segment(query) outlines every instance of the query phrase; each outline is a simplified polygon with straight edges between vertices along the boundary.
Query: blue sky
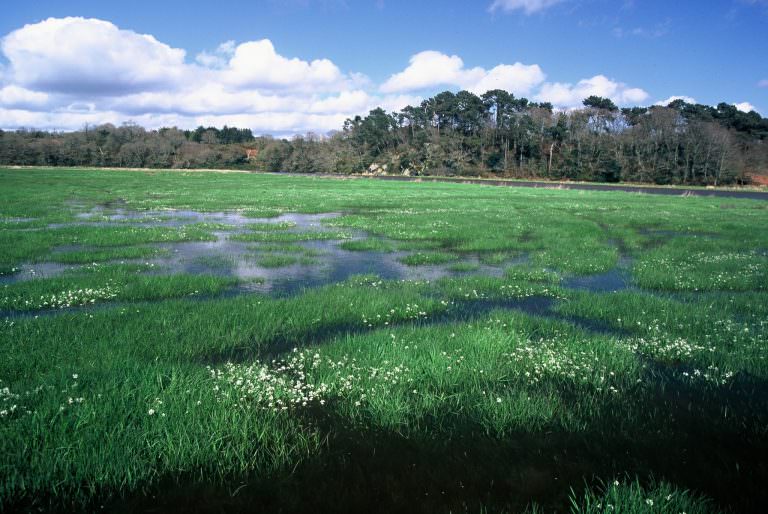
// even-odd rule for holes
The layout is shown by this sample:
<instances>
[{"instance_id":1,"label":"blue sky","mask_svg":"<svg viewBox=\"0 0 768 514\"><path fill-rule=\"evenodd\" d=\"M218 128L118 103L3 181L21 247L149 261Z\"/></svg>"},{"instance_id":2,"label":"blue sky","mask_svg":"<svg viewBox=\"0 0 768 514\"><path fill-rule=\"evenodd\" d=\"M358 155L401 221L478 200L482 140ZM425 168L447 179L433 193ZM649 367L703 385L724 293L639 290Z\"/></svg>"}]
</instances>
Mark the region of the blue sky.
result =
<instances>
[{"instance_id":1,"label":"blue sky","mask_svg":"<svg viewBox=\"0 0 768 514\"><path fill-rule=\"evenodd\" d=\"M258 133L288 134L310 130L322 132L339 127L346 117L364 113L377 104L393 110L445 89L468 89L479 93L496 86L565 108L578 105L582 97L596 92L623 105L648 105L680 95L710 105L724 100L768 116L768 0L677 1L633 0L499 0L465 1L325 0L274 0L243 2L142 2L40 1L6 6L0 23L0 127L36 126L71 130L87 123L134 121L146 126L207 124L248 126Z\"/></svg>"}]
</instances>

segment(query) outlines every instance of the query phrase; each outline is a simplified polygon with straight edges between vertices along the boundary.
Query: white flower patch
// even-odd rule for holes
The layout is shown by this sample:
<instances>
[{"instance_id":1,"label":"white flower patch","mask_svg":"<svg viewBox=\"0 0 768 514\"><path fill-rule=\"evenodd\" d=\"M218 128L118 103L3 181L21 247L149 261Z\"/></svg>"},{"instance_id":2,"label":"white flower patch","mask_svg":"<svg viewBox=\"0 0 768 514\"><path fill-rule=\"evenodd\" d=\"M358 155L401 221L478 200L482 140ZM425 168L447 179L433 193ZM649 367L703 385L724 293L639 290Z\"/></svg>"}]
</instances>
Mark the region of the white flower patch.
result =
<instances>
[{"instance_id":1,"label":"white flower patch","mask_svg":"<svg viewBox=\"0 0 768 514\"><path fill-rule=\"evenodd\" d=\"M10 297L4 297L0 304L9 307L27 309L65 308L78 306L91 305L100 301L109 300L117 297L120 291L118 287L112 284L108 284L100 288L88 288L68 290L48 295L43 295L38 298L27 299Z\"/></svg>"},{"instance_id":2,"label":"white flower patch","mask_svg":"<svg viewBox=\"0 0 768 514\"><path fill-rule=\"evenodd\" d=\"M273 360L268 364L257 362L250 364L227 363L221 368L207 368L214 383L213 390L218 402L230 402L244 407L268 410L278 412L318 405L324 405L329 401L348 397L358 408L373 394L385 394L393 387L403 386L411 382L408 368L402 365L394 365L385 360L377 367L359 365L356 359L345 355L340 359L323 358L318 351L294 349L288 358L281 360Z\"/></svg>"},{"instance_id":3,"label":"white flower patch","mask_svg":"<svg viewBox=\"0 0 768 514\"><path fill-rule=\"evenodd\" d=\"M632 351L641 355L648 356L661 361L668 362L683 361L698 355L716 351L716 346L705 343L697 343L681 337L674 338L655 334L647 338L638 338L624 342Z\"/></svg>"},{"instance_id":4,"label":"white flower patch","mask_svg":"<svg viewBox=\"0 0 768 514\"><path fill-rule=\"evenodd\" d=\"M733 371L721 369L713 364L702 370L695 368L691 371L685 371L681 373L684 378L691 381L701 381L720 386L729 382L735 374Z\"/></svg>"},{"instance_id":5,"label":"white flower patch","mask_svg":"<svg viewBox=\"0 0 768 514\"><path fill-rule=\"evenodd\" d=\"M738 290L743 284L758 283L760 279L764 277L766 272L764 263L754 261L756 252L733 252L714 254L703 252L697 252L686 256L686 261L664 258L659 258L639 263L636 267L636 272L640 275L648 274L652 277L658 269L674 269L675 271L668 276L674 279L674 288L680 290L691 290L695 291L699 289L700 280L697 276L697 272L708 270L707 277L707 289L722 290ZM714 266L724 266L729 266L734 269L710 269Z\"/></svg>"},{"instance_id":6,"label":"white flower patch","mask_svg":"<svg viewBox=\"0 0 768 514\"><path fill-rule=\"evenodd\" d=\"M596 390L617 394L618 377L616 373L603 364L603 356L599 356L589 349L576 352L564 351L562 342L555 339L546 339L542 338L537 341L528 340L509 353L501 354L511 361L517 364L518 374L531 385L537 384L546 379L561 379L581 384L592 384Z\"/></svg>"}]
</instances>

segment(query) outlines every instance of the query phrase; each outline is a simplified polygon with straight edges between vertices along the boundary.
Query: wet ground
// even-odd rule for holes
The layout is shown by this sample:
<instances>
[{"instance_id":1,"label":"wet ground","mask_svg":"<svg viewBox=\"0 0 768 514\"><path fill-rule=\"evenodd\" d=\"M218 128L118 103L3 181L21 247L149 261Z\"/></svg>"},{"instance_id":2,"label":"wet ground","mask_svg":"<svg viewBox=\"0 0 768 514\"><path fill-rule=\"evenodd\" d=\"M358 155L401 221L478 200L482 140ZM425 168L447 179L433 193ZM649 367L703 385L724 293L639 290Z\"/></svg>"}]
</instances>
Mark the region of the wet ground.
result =
<instances>
[{"instance_id":1,"label":"wet ground","mask_svg":"<svg viewBox=\"0 0 768 514\"><path fill-rule=\"evenodd\" d=\"M435 280L443 277L469 275L502 276L506 266L524 261L525 257L512 258L495 266L483 264L477 255L467 255L461 260L438 265L407 266L399 260L415 252L405 251L382 252L372 251L349 251L339 247L342 242L367 239L368 235L361 231L343 230L350 238L299 241L285 244L239 241L237 235L258 232L251 227L261 225L290 226L270 233L292 234L336 230L325 226L321 222L341 215L337 213L307 214L288 213L272 218L250 218L236 212L218 212L206 213L187 210L138 212L100 207L77 215L75 222L51 224L47 228L54 229L70 226L127 226L178 227L201 223L222 225L222 230L214 230L216 241L163 243L149 245L161 251L159 256L146 259L123 259L102 263L148 263L154 265L156 273L170 274L175 273L210 274L235 278L248 282L241 287L245 291L255 291L277 295L292 294L304 288L321 286L343 281L354 275L372 274L388 280ZM81 266L54 262L38 262L22 264L16 273L0 277L0 285L36 278L50 278ZM285 265L264 265L264 258L277 256L296 262ZM53 253L88 250L87 246L70 245L54 248ZM471 271L458 271L451 268L458 262L470 265Z\"/></svg>"},{"instance_id":2,"label":"wet ground","mask_svg":"<svg viewBox=\"0 0 768 514\"><path fill-rule=\"evenodd\" d=\"M594 292L616 292L626 290L639 290L633 285L630 271L632 260L628 255L620 255L617 266L605 273L582 276L572 276L563 280L563 286L572 289Z\"/></svg>"},{"instance_id":3,"label":"wet ground","mask_svg":"<svg viewBox=\"0 0 768 514\"><path fill-rule=\"evenodd\" d=\"M240 284L226 294L233 295L257 292L274 296L292 295L304 289L342 282L355 275L375 275L384 280L433 280L471 275L500 277L510 265L528 264L528 254L522 254L495 265L484 264L479 255L465 254L461 259L443 264L408 266L400 261L414 251L348 251L339 246L344 242L373 238L363 231L342 230L349 237L342 239L309 240L287 243L254 242L238 240L237 236L276 226L268 234L301 234L330 231L338 232L338 228L325 226L323 221L338 217L339 213L304 214L288 213L272 218L251 218L237 212L200 212L188 210L153 211L138 212L117 208L98 207L89 211L77 214L75 222L48 227L54 229L69 225L110 226L152 226L175 227L201 223L216 224L215 241L161 243L150 245L160 251L159 255L146 259L126 259L106 262L101 264L130 263L152 264L152 274L209 274L240 279ZM572 323L592 332L616 334L614 329L593 320L565 317L555 312L556 300L544 297L533 297L516 300L459 302L449 312L438 316L429 322L448 322L482 315L494 309L508 309ZM564 276L561 285L570 289L597 292L613 292L636 288L632 285L630 273L631 258L620 249L619 265L605 273L585 276ZM0 277L0 285L38 278L53 277L75 271L84 265L52 262L39 262L23 264L16 273ZM89 250L87 246L70 245L54 248L53 253ZM267 264L265 258L286 258L287 263ZM397 241L381 241L397 248ZM466 271L454 268L457 263L465 266ZM20 315L39 315L41 311L35 311Z\"/></svg>"}]
</instances>

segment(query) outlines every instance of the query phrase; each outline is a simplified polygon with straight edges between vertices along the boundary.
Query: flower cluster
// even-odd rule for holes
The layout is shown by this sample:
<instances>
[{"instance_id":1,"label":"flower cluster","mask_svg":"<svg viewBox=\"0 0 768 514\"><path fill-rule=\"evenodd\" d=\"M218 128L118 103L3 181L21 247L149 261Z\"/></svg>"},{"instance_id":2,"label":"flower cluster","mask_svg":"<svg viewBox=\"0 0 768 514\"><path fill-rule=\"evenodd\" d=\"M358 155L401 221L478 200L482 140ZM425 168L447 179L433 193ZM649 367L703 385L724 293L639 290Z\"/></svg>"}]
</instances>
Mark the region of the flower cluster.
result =
<instances>
[{"instance_id":1,"label":"flower cluster","mask_svg":"<svg viewBox=\"0 0 768 514\"><path fill-rule=\"evenodd\" d=\"M147 415L150 416L166 417L166 413L162 411L163 407L163 401L159 398L155 398L153 403L151 407L147 410Z\"/></svg>"},{"instance_id":2,"label":"flower cluster","mask_svg":"<svg viewBox=\"0 0 768 514\"><path fill-rule=\"evenodd\" d=\"M715 385L724 385L734 377L735 373L733 371L723 370L711 363L708 367L703 370L698 369L694 369L690 372L686 371L682 372L682 376L686 379L692 381L703 381Z\"/></svg>"},{"instance_id":3,"label":"flower cluster","mask_svg":"<svg viewBox=\"0 0 768 514\"><path fill-rule=\"evenodd\" d=\"M32 414L33 410L29 406L29 397L42 391L43 387L41 386L30 391L26 391L22 393L14 393L8 386L0 387L0 420L8 419L12 419L19 416ZM0 384L2 384L3 380L0 380Z\"/></svg>"},{"instance_id":4,"label":"flower cluster","mask_svg":"<svg viewBox=\"0 0 768 514\"><path fill-rule=\"evenodd\" d=\"M331 400L348 399L357 408L374 394L386 394L391 387L402 386L411 382L408 367L384 361L377 367L360 365L357 360L346 355L336 359L322 357L318 351L294 349L287 358L273 361L267 364L260 362L245 364L227 363L221 368L208 368L213 384L213 392L219 402L233 403L244 408L253 408L281 412L317 405L322 406Z\"/></svg>"},{"instance_id":5,"label":"flower cluster","mask_svg":"<svg viewBox=\"0 0 768 514\"><path fill-rule=\"evenodd\" d=\"M233 402L247 408L253 407L278 411L282 411L297 407L305 407L313 403L324 404L328 387L323 383L316 386L308 380L307 371L317 367L320 356L316 352L309 357L306 352L294 351L289 359L282 361L272 361L272 366L258 362L250 364L226 363L223 368L208 368L211 376L215 383L213 390L218 401Z\"/></svg>"},{"instance_id":6,"label":"flower cluster","mask_svg":"<svg viewBox=\"0 0 768 514\"><path fill-rule=\"evenodd\" d=\"M679 362L701 354L715 352L716 348L714 345L698 343L693 342L681 337L672 338L667 336L654 334L646 338L638 338L630 340L624 342L633 352L656 359L663 362Z\"/></svg>"},{"instance_id":7,"label":"flower cluster","mask_svg":"<svg viewBox=\"0 0 768 514\"><path fill-rule=\"evenodd\" d=\"M562 341L555 338L541 338L536 341L528 340L511 351L502 355L514 363L515 372L532 385L548 379L560 379L587 385L591 384L598 391L618 393L619 376L604 363L604 356L599 356L584 343L585 350L574 351L564 346Z\"/></svg>"},{"instance_id":8,"label":"flower cluster","mask_svg":"<svg viewBox=\"0 0 768 514\"><path fill-rule=\"evenodd\" d=\"M0 301L0 305L17 309L31 309L64 308L94 304L98 301L109 300L117 297L121 290L113 284L108 284L100 288L87 288L62 291L58 293L42 295L38 298L26 299L15 297L5 297Z\"/></svg>"},{"instance_id":9,"label":"flower cluster","mask_svg":"<svg viewBox=\"0 0 768 514\"><path fill-rule=\"evenodd\" d=\"M0 419L8 418L14 415L19 407L18 402L21 396L10 391L9 387L0 388Z\"/></svg>"}]
</instances>

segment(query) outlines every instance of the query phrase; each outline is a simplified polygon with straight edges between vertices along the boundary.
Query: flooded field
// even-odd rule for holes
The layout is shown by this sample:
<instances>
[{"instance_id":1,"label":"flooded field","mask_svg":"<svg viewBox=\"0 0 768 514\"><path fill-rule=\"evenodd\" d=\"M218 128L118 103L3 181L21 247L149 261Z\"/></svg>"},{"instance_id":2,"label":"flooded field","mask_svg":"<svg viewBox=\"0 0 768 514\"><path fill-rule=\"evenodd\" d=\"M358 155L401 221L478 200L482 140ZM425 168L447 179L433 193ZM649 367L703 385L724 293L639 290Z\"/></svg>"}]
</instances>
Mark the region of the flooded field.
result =
<instances>
[{"instance_id":1,"label":"flooded field","mask_svg":"<svg viewBox=\"0 0 768 514\"><path fill-rule=\"evenodd\" d=\"M414 252L396 249L398 243L380 238L375 239L392 250L386 251L353 251L342 248L342 243L367 240L369 236L361 230L331 231L322 222L338 217L340 213L303 214L287 213L271 218L250 218L236 212L200 212L189 210L153 211L141 212L122 209L108 210L99 208L76 214L77 222L46 224L46 230L81 226L92 227L134 226L147 227L181 227L200 224L211 227L214 240L201 242L157 243L149 246L157 250L158 256L146 259L124 259L105 261L100 264L149 264L153 274L210 274L236 278L245 283L238 288L244 292L261 292L276 295L293 294L303 289L342 282L356 275L374 275L386 280L436 280L440 278L473 274L500 277L507 266L526 262L526 255L505 259L496 265L483 264L478 255L462 255L455 261L439 265L406 265L402 261ZM20 264L14 273L0 276L0 285L38 278L52 278L67 272L76 272L79 266L55 261L70 252L88 252L96 249L78 245L54 247L50 261ZM236 238L245 234L271 234L275 231L282 236L276 239L296 240L289 243L248 241Z\"/></svg>"},{"instance_id":2,"label":"flooded field","mask_svg":"<svg viewBox=\"0 0 768 514\"><path fill-rule=\"evenodd\" d=\"M528 188L491 188L465 184L345 181L278 176L0 169L0 276L0 511L102 511L256 510L272 511L559 512L580 505L664 506L668 512L761 512L766 502L768 401L768 240L766 203L748 199L680 197Z\"/></svg>"}]
</instances>

